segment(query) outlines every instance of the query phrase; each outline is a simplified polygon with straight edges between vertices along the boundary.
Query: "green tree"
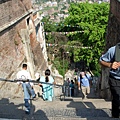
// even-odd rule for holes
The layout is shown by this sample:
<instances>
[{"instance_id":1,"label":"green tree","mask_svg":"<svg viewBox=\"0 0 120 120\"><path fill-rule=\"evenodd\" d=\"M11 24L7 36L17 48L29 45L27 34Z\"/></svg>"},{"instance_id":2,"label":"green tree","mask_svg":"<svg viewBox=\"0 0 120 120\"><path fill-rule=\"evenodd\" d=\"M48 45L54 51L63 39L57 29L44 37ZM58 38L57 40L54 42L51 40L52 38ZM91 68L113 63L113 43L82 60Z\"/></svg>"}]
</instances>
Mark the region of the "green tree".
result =
<instances>
[{"instance_id":1,"label":"green tree","mask_svg":"<svg viewBox=\"0 0 120 120\"><path fill-rule=\"evenodd\" d=\"M69 65L67 58L64 58L66 57L62 54L66 52L66 50L64 46L67 44L68 38L63 34L61 34L58 32L60 27L58 23L53 23L55 22L50 21L49 16L48 17L44 17L42 20L43 24L44 22L44 27L46 35L45 34L46 42L52 45L50 46L47 47L48 58L49 56L48 60L53 63L53 67L54 67L58 70L60 74L64 76L64 75L68 68L68 63ZM53 61L52 58L51 60L53 53L55 57ZM51 59L50 57L51 55ZM64 64L63 62L64 60Z\"/></svg>"},{"instance_id":2,"label":"green tree","mask_svg":"<svg viewBox=\"0 0 120 120\"><path fill-rule=\"evenodd\" d=\"M57 28L56 29L56 24L54 22L50 21L50 17L48 16L47 16L43 18L42 21L44 24L44 28L46 32L55 32Z\"/></svg>"},{"instance_id":3,"label":"green tree","mask_svg":"<svg viewBox=\"0 0 120 120\"><path fill-rule=\"evenodd\" d=\"M68 34L68 37L70 41L75 41L79 42L84 46L78 49L80 50L73 49L74 57L74 61L76 62L82 60L86 61L87 65L91 67L93 70L97 70L99 69L98 60L101 55L102 52L105 45L105 39L106 29L108 21L109 9L109 4L104 2L100 4L96 3L91 4L87 2L88 3L73 3L70 5L69 12L69 16L64 20L64 24L66 25L73 26L73 27L66 28L66 26L62 27L62 30L71 30L75 31L75 27L78 32L75 32ZM74 26L74 30L73 28Z\"/></svg>"},{"instance_id":4,"label":"green tree","mask_svg":"<svg viewBox=\"0 0 120 120\"><path fill-rule=\"evenodd\" d=\"M44 22L44 27L46 32L50 32L53 34L50 34L46 35L47 42L54 44L58 44L58 46L54 46L50 49L51 53L53 51L54 53L54 49L57 49L57 52L55 54L55 59L53 62L53 63L62 75L64 75L63 68L63 56L62 54L67 51L69 51L70 54L69 55L73 56L75 62L77 62L81 60L83 61L84 60L87 64L93 71L98 71L99 73L99 67L98 60L101 55L101 54L103 51L105 40L106 29L108 21L109 8L109 4L107 3L100 3L102 4L95 3L91 4L87 2L88 3L72 3L70 6L69 11L69 15L65 20L60 22L61 23L55 23L51 21L50 21L49 17L45 17L42 21ZM55 32L68 32L68 34L66 36ZM67 63L69 61L64 60L64 65L67 65ZM67 66L64 67L66 70L67 68ZM69 47L64 47L64 46L68 46ZM67 38L68 36L68 40Z\"/></svg>"}]
</instances>

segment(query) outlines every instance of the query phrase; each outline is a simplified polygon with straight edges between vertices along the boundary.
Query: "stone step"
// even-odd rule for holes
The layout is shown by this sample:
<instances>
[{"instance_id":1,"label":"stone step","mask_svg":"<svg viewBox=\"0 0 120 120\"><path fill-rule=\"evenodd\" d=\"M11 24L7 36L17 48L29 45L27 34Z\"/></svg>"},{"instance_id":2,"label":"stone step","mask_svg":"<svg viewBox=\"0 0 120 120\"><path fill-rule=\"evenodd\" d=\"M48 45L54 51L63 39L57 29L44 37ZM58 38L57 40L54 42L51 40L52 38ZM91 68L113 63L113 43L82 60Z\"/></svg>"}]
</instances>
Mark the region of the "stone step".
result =
<instances>
[{"instance_id":1,"label":"stone step","mask_svg":"<svg viewBox=\"0 0 120 120\"><path fill-rule=\"evenodd\" d=\"M56 117L51 117L43 116L41 117L40 115L34 116L28 115L23 116L21 119L14 119L4 118L0 118L0 120L120 120L120 118L116 118L104 117L88 117L84 118L76 117L71 117L73 118L61 116L60 118L60 116Z\"/></svg>"},{"instance_id":2,"label":"stone step","mask_svg":"<svg viewBox=\"0 0 120 120\"><path fill-rule=\"evenodd\" d=\"M12 108L7 111L7 110L2 113L0 111L0 118L3 120L3 119L8 120L6 119L13 120L111 120L113 119L109 117L111 117L111 113L110 109L99 109L85 108L81 108L77 109L73 108L53 108L49 107L43 108L37 110L36 111L34 107L32 107L31 112L29 115L26 115L22 109L18 110L12 111ZM114 119L117 120L119 119Z\"/></svg>"},{"instance_id":3,"label":"stone step","mask_svg":"<svg viewBox=\"0 0 120 120\"><path fill-rule=\"evenodd\" d=\"M95 118L97 117L91 118L74 118L60 117L44 117L46 116L42 117L38 116L39 117L31 117L25 116L21 119L10 119L4 118L0 118L0 120L120 120L120 118L113 118L103 117L99 117Z\"/></svg>"},{"instance_id":4,"label":"stone step","mask_svg":"<svg viewBox=\"0 0 120 120\"><path fill-rule=\"evenodd\" d=\"M94 117L88 118L74 118L60 117L50 117L46 119L43 120L120 120L119 118L116 118L112 119L114 118L103 117L99 117L95 118L97 117L92 118ZM36 120L37 120L37 119L36 118Z\"/></svg>"},{"instance_id":5,"label":"stone step","mask_svg":"<svg viewBox=\"0 0 120 120\"><path fill-rule=\"evenodd\" d=\"M10 119L4 118L0 118L0 120L22 120L20 119Z\"/></svg>"},{"instance_id":6,"label":"stone step","mask_svg":"<svg viewBox=\"0 0 120 120\"><path fill-rule=\"evenodd\" d=\"M81 109L69 108L68 109L64 108L60 109L62 108L54 109L56 108L43 108L43 109L36 111L34 111L36 112L32 114L37 115L38 115L38 114L42 116L43 114L41 113L43 113L48 117L57 117L62 116L72 118L73 116L73 118L75 117L86 118L86 116L89 117L111 117L111 111L108 109L98 109L84 108Z\"/></svg>"},{"instance_id":7,"label":"stone step","mask_svg":"<svg viewBox=\"0 0 120 120\"><path fill-rule=\"evenodd\" d=\"M6 99L2 99L0 102L0 118L5 119L13 119L38 120L76 120L80 119L81 120L92 120L91 118L93 118L93 120L101 120L99 119L97 119L101 117L105 119L101 119L103 120L108 120L108 117L110 120L111 114L111 101L107 101L103 99L91 99L83 100L80 98L70 98L70 97L65 100L66 101L61 101L57 99L56 100L52 102L44 101L40 98L35 101L31 101L31 111L30 115L26 115L24 111L24 103L23 98Z\"/></svg>"},{"instance_id":8,"label":"stone step","mask_svg":"<svg viewBox=\"0 0 120 120\"><path fill-rule=\"evenodd\" d=\"M77 108L75 109L84 108L95 108L93 109L98 108L107 108L111 109L111 101L107 101L103 99L91 99L83 100L80 98L67 98L65 99L67 100L63 101L56 100L52 102L42 101L37 100L39 101L32 101L32 104L37 107L35 108L38 109L43 107L44 108L45 106L48 107L58 108L60 106L62 108ZM36 105L40 104L39 105L39 106Z\"/></svg>"}]
</instances>

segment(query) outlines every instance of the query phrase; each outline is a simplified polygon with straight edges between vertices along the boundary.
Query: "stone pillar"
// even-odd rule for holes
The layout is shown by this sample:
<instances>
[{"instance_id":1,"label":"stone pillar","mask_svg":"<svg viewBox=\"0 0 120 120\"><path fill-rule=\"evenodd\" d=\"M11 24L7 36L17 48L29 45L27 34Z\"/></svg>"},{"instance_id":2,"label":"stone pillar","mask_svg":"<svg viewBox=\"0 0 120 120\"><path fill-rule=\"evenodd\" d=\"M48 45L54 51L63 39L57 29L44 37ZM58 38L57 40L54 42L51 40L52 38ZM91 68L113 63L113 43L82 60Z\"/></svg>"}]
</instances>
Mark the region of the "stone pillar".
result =
<instances>
[{"instance_id":1,"label":"stone pillar","mask_svg":"<svg viewBox=\"0 0 120 120\"><path fill-rule=\"evenodd\" d=\"M109 82L109 68L102 67L102 74L101 78L102 76L101 85L101 89L100 96L103 98L107 99L111 99L111 94L109 85L108 80Z\"/></svg>"}]
</instances>

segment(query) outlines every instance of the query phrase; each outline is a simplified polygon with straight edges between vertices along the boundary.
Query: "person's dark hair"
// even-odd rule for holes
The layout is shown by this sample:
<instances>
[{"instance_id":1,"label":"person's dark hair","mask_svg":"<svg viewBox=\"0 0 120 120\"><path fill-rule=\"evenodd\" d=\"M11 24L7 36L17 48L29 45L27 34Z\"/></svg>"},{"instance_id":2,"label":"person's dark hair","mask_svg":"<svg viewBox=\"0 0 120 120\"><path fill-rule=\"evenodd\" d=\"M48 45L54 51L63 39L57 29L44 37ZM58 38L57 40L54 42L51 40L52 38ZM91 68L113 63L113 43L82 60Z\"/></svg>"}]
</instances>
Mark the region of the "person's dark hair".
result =
<instances>
[{"instance_id":1,"label":"person's dark hair","mask_svg":"<svg viewBox=\"0 0 120 120\"><path fill-rule=\"evenodd\" d=\"M27 64L23 64L22 67L23 68L27 68Z\"/></svg>"},{"instance_id":2,"label":"person's dark hair","mask_svg":"<svg viewBox=\"0 0 120 120\"><path fill-rule=\"evenodd\" d=\"M48 82L49 80L48 76L50 75L50 70L48 68L45 72L45 77L46 75L45 81Z\"/></svg>"},{"instance_id":3,"label":"person's dark hair","mask_svg":"<svg viewBox=\"0 0 120 120\"><path fill-rule=\"evenodd\" d=\"M71 79L71 83L74 84L74 81L72 80Z\"/></svg>"},{"instance_id":4,"label":"person's dark hair","mask_svg":"<svg viewBox=\"0 0 120 120\"><path fill-rule=\"evenodd\" d=\"M86 71L90 71L90 68L87 66L85 70Z\"/></svg>"},{"instance_id":5,"label":"person's dark hair","mask_svg":"<svg viewBox=\"0 0 120 120\"><path fill-rule=\"evenodd\" d=\"M77 81L77 78L75 76L74 80Z\"/></svg>"},{"instance_id":6,"label":"person's dark hair","mask_svg":"<svg viewBox=\"0 0 120 120\"><path fill-rule=\"evenodd\" d=\"M80 72L85 71L86 68L82 68L81 70L82 71Z\"/></svg>"}]
</instances>

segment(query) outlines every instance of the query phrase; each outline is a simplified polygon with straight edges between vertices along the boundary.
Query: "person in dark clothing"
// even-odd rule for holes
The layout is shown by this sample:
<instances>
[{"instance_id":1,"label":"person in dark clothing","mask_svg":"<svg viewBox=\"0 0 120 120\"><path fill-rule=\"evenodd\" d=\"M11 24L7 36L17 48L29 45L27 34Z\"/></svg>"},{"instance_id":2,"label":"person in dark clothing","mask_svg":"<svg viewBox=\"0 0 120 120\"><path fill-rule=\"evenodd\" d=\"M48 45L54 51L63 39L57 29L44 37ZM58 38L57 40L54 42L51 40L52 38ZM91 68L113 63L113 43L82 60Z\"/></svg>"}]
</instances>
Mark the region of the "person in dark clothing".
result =
<instances>
[{"instance_id":1,"label":"person in dark clothing","mask_svg":"<svg viewBox=\"0 0 120 120\"><path fill-rule=\"evenodd\" d=\"M71 90L71 96L74 96L74 83L72 79L71 82L69 86L70 86Z\"/></svg>"},{"instance_id":2,"label":"person in dark clothing","mask_svg":"<svg viewBox=\"0 0 120 120\"><path fill-rule=\"evenodd\" d=\"M120 43L119 43L115 46L114 46L108 49L108 51L100 57L100 64L106 67L110 68L109 81L110 88L112 96L112 117L115 118L119 118L120 112L120 58L119 60L120 56ZM117 45L119 49L117 51L116 53Z\"/></svg>"}]
</instances>

